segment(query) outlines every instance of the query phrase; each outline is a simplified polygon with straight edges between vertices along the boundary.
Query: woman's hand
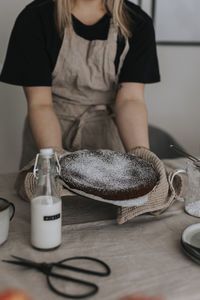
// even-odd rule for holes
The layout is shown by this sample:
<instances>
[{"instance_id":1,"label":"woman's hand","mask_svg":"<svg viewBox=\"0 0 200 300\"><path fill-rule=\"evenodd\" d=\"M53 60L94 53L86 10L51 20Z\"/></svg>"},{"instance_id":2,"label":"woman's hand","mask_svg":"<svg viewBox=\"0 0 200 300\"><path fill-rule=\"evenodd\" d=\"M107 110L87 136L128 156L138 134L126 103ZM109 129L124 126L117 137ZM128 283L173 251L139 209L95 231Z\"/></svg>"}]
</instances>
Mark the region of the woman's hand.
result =
<instances>
[{"instance_id":1,"label":"woman's hand","mask_svg":"<svg viewBox=\"0 0 200 300\"><path fill-rule=\"evenodd\" d=\"M25 94L27 99L28 107L28 112L29 122L32 134L38 149L52 147L57 147L62 148L62 135L59 121L56 114L54 110L52 99L52 92L51 87L24 87Z\"/></svg>"},{"instance_id":2,"label":"woman's hand","mask_svg":"<svg viewBox=\"0 0 200 300\"><path fill-rule=\"evenodd\" d=\"M146 105L144 101L144 84L140 83L135 83L129 82L131 83L122 83L119 88L116 99L114 108L115 114L115 119L122 141L127 152L132 149L138 146L143 146L149 148L148 123L148 117Z\"/></svg>"}]
</instances>

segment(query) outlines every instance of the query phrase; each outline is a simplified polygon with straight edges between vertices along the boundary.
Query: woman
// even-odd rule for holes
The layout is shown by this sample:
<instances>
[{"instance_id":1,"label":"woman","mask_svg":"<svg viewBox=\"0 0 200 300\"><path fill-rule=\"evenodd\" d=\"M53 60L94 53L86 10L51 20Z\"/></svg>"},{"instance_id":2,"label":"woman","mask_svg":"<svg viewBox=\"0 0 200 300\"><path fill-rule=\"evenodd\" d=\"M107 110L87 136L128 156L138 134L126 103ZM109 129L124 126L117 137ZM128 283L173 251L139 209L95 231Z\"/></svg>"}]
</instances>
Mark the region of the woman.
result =
<instances>
[{"instance_id":1,"label":"woman","mask_svg":"<svg viewBox=\"0 0 200 300\"><path fill-rule=\"evenodd\" d=\"M125 0L35 0L26 7L20 14L17 19L11 35L6 58L0 79L4 82L23 86L28 104L28 115L25 122L23 137L23 150L20 167L24 166L33 158L40 148L51 147L73 151L86 148L91 149L105 148L125 152L139 146L149 148L148 125L147 109L144 100L144 84L160 81L154 31L151 18L135 4Z\"/></svg>"}]
</instances>

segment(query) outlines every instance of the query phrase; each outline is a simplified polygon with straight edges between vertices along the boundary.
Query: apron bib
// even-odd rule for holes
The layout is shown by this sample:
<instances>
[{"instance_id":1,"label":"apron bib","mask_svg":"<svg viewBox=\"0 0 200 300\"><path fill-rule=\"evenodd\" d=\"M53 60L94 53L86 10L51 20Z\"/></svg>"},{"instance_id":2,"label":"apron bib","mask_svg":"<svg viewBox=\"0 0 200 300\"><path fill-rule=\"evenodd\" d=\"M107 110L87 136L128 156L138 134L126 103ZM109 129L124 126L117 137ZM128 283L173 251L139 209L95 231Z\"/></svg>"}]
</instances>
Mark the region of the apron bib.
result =
<instances>
[{"instance_id":1,"label":"apron bib","mask_svg":"<svg viewBox=\"0 0 200 300\"><path fill-rule=\"evenodd\" d=\"M73 30L69 39L66 29L65 31L63 41L54 70L52 74L52 95L54 108L60 122L62 133L62 138L63 148L69 151L74 151L82 149L88 149L92 150L99 149L109 149L117 151L126 152L122 142L115 122L113 109L117 91L118 80L121 68L129 48L129 43L127 38L125 38L125 46L120 58L117 75L115 69L115 58L117 50L117 45L118 29L114 24L111 17L107 40L94 40L90 41L81 37ZM24 166L35 156L38 151L31 135L27 117L25 123L23 137L23 149L20 167Z\"/></svg>"}]
</instances>

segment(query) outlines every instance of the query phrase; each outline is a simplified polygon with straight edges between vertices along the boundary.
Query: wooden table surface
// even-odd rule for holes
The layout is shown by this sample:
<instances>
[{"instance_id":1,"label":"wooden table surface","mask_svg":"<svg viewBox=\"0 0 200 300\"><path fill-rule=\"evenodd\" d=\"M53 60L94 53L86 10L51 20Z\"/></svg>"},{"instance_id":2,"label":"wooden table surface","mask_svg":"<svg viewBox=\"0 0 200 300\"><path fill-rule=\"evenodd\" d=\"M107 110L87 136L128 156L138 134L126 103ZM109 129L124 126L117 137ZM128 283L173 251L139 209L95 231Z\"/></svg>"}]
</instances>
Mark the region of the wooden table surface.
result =
<instances>
[{"instance_id":1,"label":"wooden table surface","mask_svg":"<svg viewBox=\"0 0 200 300\"><path fill-rule=\"evenodd\" d=\"M102 259L111 266L112 274L106 278L96 278L84 275L84 279L95 282L99 287L99 293L95 296L87 299L102 300L117 300L126 294L142 293L150 296L160 295L167 300L200 300L200 266L195 263L185 256L180 245L181 234L185 227L191 224L200 222L199 218L191 217L185 213L183 203L177 202L159 217L148 215L140 216L122 225L117 225L115 220L116 210L114 206L100 203L80 197L63 198L63 238L62 245L56 250L48 252L41 252L34 249L30 246L30 230L29 203L23 201L15 193L13 186L16 174L0 175L0 196L5 198L14 203L16 207L16 214L10 225L10 229L8 241L0 247L0 259L9 259L11 255L17 255L40 262L44 261L51 262L74 256L90 256ZM63 299L57 296L49 290L44 275L34 270L25 270L17 266L7 264L0 261L0 291L9 288L19 288L24 290L35 300L44 300ZM174 167L183 167L183 159L167 161ZM72 275L81 278L79 274Z\"/></svg>"}]
</instances>

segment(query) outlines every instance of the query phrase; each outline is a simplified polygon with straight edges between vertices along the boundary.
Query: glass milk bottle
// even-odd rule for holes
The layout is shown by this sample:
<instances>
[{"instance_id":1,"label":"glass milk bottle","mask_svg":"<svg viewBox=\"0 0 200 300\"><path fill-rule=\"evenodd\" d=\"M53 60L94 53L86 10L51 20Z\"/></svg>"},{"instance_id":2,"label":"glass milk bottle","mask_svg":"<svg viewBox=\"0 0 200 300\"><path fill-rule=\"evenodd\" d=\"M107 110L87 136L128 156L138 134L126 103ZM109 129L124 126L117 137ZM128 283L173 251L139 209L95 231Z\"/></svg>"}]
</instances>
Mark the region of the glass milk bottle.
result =
<instances>
[{"instance_id":1,"label":"glass milk bottle","mask_svg":"<svg viewBox=\"0 0 200 300\"><path fill-rule=\"evenodd\" d=\"M55 181L55 177L60 171L59 167L59 163L56 155L51 147L45 149L41 149L39 154L37 155L34 168L34 175L37 179L37 183L36 188L31 201L31 243L33 247L42 250L50 250L56 248L61 245L62 213L62 204L61 199L57 190Z\"/></svg>"}]
</instances>

